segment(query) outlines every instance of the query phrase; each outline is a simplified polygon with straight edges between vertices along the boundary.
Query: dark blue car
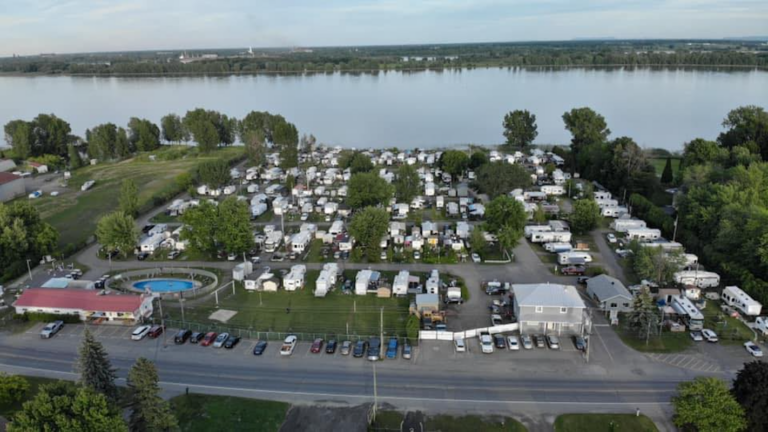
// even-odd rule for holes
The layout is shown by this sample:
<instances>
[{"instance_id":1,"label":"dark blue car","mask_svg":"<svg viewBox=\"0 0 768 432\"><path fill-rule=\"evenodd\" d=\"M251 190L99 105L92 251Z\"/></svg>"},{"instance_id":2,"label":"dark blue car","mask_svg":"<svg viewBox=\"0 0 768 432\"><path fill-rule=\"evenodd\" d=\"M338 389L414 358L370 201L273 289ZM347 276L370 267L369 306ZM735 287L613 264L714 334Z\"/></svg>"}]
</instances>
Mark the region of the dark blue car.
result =
<instances>
[{"instance_id":1,"label":"dark blue car","mask_svg":"<svg viewBox=\"0 0 768 432\"><path fill-rule=\"evenodd\" d=\"M386 354L386 358L389 359L396 359L397 355L398 346L398 342L397 338L392 337L394 338L390 338L387 349Z\"/></svg>"}]
</instances>

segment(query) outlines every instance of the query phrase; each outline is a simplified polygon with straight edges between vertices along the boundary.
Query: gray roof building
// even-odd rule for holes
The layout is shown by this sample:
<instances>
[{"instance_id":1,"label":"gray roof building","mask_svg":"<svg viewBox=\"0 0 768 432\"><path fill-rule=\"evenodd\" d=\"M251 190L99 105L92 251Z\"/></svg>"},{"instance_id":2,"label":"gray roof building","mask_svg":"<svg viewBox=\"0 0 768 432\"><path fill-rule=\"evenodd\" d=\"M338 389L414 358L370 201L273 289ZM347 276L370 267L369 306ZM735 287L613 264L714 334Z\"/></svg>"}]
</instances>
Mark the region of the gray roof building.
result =
<instances>
[{"instance_id":1,"label":"gray roof building","mask_svg":"<svg viewBox=\"0 0 768 432\"><path fill-rule=\"evenodd\" d=\"M632 308L633 297L621 281L608 275L603 274L587 280L587 294L600 304L600 309L608 311L629 312Z\"/></svg>"}]
</instances>

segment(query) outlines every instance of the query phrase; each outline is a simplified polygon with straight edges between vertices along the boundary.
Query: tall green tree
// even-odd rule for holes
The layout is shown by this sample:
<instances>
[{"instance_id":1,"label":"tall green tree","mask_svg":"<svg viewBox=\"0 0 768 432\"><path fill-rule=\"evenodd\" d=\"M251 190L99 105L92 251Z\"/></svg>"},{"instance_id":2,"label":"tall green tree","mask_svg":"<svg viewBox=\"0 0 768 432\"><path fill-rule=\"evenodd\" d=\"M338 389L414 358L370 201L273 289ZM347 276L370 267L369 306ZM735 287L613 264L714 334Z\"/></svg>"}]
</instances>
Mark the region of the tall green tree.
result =
<instances>
[{"instance_id":1,"label":"tall green tree","mask_svg":"<svg viewBox=\"0 0 768 432\"><path fill-rule=\"evenodd\" d=\"M40 114L31 122L32 140L32 148L31 155L36 156L44 154L53 154L61 156L66 156L67 152L67 147L70 142L71 127L67 122L54 115Z\"/></svg>"},{"instance_id":2,"label":"tall green tree","mask_svg":"<svg viewBox=\"0 0 768 432\"><path fill-rule=\"evenodd\" d=\"M266 160L266 149L265 138L263 132L259 130L251 131L244 137L243 141L249 162L255 166L260 166L264 164Z\"/></svg>"},{"instance_id":3,"label":"tall green tree","mask_svg":"<svg viewBox=\"0 0 768 432\"><path fill-rule=\"evenodd\" d=\"M510 146L523 147L531 145L538 135L535 115L526 110L516 110L506 114L503 121L504 135L506 139L506 144Z\"/></svg>"},{"instance_id":4,"label":"tall green tree","mask_svg":"<svg viewBox=\"0 0 768 432\"><path fill-rule=\"evenodd\" d=\"M21 159L26 159L32 155L32 129L30 124L22 121L18 125L13 132L11 141L10 142L16 156Z\"/></svg>"},{"instance_id":5,"label":"tall green tree","mask_svg":"<svg viewBox=\"0 0 768 432\"><path fill-rule=\"evenodd\" d=\"M152 122L146 119L141 119L133 117L128 122L129 141L134 148L138 151L151 151L160 147L160 129Z\"/></svg>"},{"instance_id":6,"label":"tall green tree","mask_svg":"<svg viewBox=\"0 0 768 432\"><path fill-rule=\"evenodd\" d=\"M465 152L458 150L449 150L442 153L440 157L439 164L442 170L450 174L454 177L462 175L469 165L469 158Z\"/></svg>"},{"instance_id":7,"label":"tall green tree","mask_svg":"<svg viewBox=\"0 0 768 432\"><path fill-rule=\"evenodd\" d=\"M380 251L379 244L382 238L386 235L389 221L389 215L385 210L373 207L366 207L355 213L349 227L350 233L355 240L364 250L369 261L376 262L380 259Z\"/></svg>"},{"instance_id":8,"label":"tall green tree","mask_svg":"<svg viewBox=\"0 0 768 432\"><path fill-rule=\"evenodd\" d=\"M128 432L127 427L116 407L110 405L104 395L96 393L89 389L76 386L68 382L59 381L55 383L42 385L35 396L29 401L24 403L21 411L17 412L7 427L8 432L52 431L73 432Z\"/></svg>"},{"instance_id":9,"label":"tall green tree","mask_svg":"<svg viewBox=\"0 0 768 432\"><path fill-rule=\"evenodd\" d=\"M578 234L585 234L596 228L600 217L600 208L594 200L588 200L587 199L576 201L573 207L573 213L571 216L571 220L573 231Z\"/></svg>"},{"instance_id":10,"label":"tall green tree","mask_svg":"<svg viewBox=\"0 0 768 432\"><path fill-rule=\"evenodd\" d=\"M578 152L579 148L585 145L602 142L606 140L611 133L603 116L584 106L583 108L575 108L563 114L563 120L565 124L565 128L572 134L572 148L574 152Z\"/></svg>"},{"instance_id":11,"label":"tall green tree","mask_svg":"<svg viewBox=\"0 0 768 432\"><path fill-rule=\"evenodd\" d=\"M717 378L711 377L697 377L693 381L681 383L678 387L678 395L672 398L672 403L674 410L673 422L680 430L706 432L738 432L745 431L747 424L744 411L731 394L725 382Z\"/></svg>"},{"instance_id":12,"label":"tall green tree","mask_svg":"<svg viewBox=\"0 0 768 432\"><path fill-rule=\"evenodd\" d=\"M747 430L752 431L761 431L768 430L768 363L760 361L753 361L744 364L744 367L738 371L737 375L733 382L732 393L737 402L741 405L745 412L747 421Z\"/></svg>"},{"instance_id":13,"label":"tall green tree","mask_svg":"<svg viewBox=\"0 0 768 432\"><path fill-rule=\"evenodd\" d=\"M253 248L254 244L254 238L250 223L251 214L248 205L245 201L238 200L234 197L227 197L218 207L218 219L219 229L217 233L217 238L227 252L232 253L241 254Z\"/></svg>"},{"instance_id":14,"label":"tall green tree","mask_svg":"<svg viewBox=\"0 0 768 432\"><path fill-rule=\"evenodd\" d=\"M133 251L138 243L138 231L133 217L121 211L117 211L104 216L98 221L96 229L96 236L98 240L102 245L110 250L117 249L122 256L127 256L129 252Z\"/></svg>"},{"instance_id":15,"label":"tall green tree","mask_svg":"<svg viewBox=\"0 0 768 432\"><path fill-rule=\"evenodd\" d=\"M207 185L210 188L219 188L224 186L231 182L231 171L227 162L224 159L219 158L215 159L209 160L203 162L198 165L196 178L199 184Z\"/></svg>"},{"instance_id":16,"label":"tall green tree","mask_svg":"<svg viewBox=\"0 0 768 432\"><path fill-rule=\"evenodd\" d=\"M516 227L511 224L509 224L501 227L497 233L498 243L501 251L509 250L516 246L519 241L523 236L524 232L522 229Z\"/></svg>"},{"instance_id":17,"label":"tall green tree","mask_svg":"<svg viewBox=\"0 0 768 432\"><path fill-rule=\"evenodd\" d=\"M194 251L210 254L216 252L218 225L218 210L215 205L206 200L202 200L199 205L188 209L181 215L180 220L184 225L181 235L181 239L189 242L189 248Z\"/></svg>"},{"instance_id":18,"label":"tall green tree","mask_svg":"<svg viewBox=\"0 0 768 432\"><path fill-rule=\"evenodd\" d=\"M512 232L518 232L522 233L527 220L527 215L523 206L519 201L504 195L500 195L493 199L488 205L485 212L486 222L485 224L490 232L499 234L504 227L509 226L512 228Z\"/></svg>"},{"instance_id":19,"label":"tall green tree","mask_svg":"<svg viewBox=\"0 0 768 432\"><path fill-rule=\"evenodd\" d=\"M671 158L667 157L665 165L661 177L661 183L667 185L672 183L674 179Z\"/></svg>"},{"instance_id":20,"label":"tall green tree","mask_svg":"<svg viewBox=\"0 0 768 432\"><path fill-rule=\"evenodd\" d=\"M162 432L179 430L178 421L171 412L169 404L160 397L159 377L154 363L142 357L137 360L130 370L127 378L129 407L131 411L129 419L130 430L135 432L152 431Z\"/></svg>"},{"instance_id":21,"label":"tall green tree","mask_svg":"<svg viewBox=\"0 0 768 432\"><path fill-rule=\"evenodd\" d=\"M69 168L72 170L76 170L82 167L84 163L80 155L78 148L73 144L68 144L68 150Z\"/></svg>"},{"instance_id":22,"label":"tall green tree","mask_svg":"<svg viewBox=\"0 0 768 432\"><path fill-rule=\"evenodd\" d=\"M97 159L100 161L107 161L116 157L115 146L117 138L117 126L111 123L107 123L96 126L90 131L88 145L88 153L91 158Z\"/></svg>"},{"instance_id":23,"label":"tall green tree","mask_svg":"<svg viewBox=\"0 0 768 432\"><path fill-rule=\"evenodd\" d=\"M185 132L182 120L177 114L169 114L162 117L161 122L162 137L166 142L178 143L185 140Z\"/></svg>"},{"instance_id":24,"label":"tall green tree","mask_svg":"<svg viewBox=\"0 0 768 432\"><path fill-rule=\"evenodd\" d=\"M685 258L682 252L667 252L659 247L653 247L643 246L636 242L632 242L629 247L633 252L632 263L632 267L638 277L643 279L652 281L660 285L665 286L673 282L675 273L679 271L685 265Z\"/></svg>"},{"instance_id":25,"label":"tall green tree","mask_svg":"<svg viewBox=\"0 0 768 432\"><path fill-rule=\"evenodd\" d=\"M79 355L76 366L80 375L80 384L100 394L104 395L110 403L116 403L118 398L118 390L115 381L117 377L116 371L113 367L106 351L102 344L96 340L90 330L86 329L83 340L79 349Z\"/></svg>"},{"instance_id":26,"label":"tall green tree","mask_svg":"<svg viewBox=\"0 0 768 432\"><path fill-rule=\"evenodd\" d=\"M49 224L42 220L37 209L32 204L25 200L17 200L8 204L0 203L0 276L5 279L15 277L26 271L26 260L38 261L42 256L51 254L55 249L59 236L57 231Z\"/></svg>"},{"instance_id":27,"label":"tall green tree","mask_svg":"<svg viewBox=\"0 0 768 432\"><path fill-rule=\"evenodd\" d=\"M393 187L384 179L373 173L361 173L351 176L348 187L348 191L347 202L351 208L356 209L371 206L382 205L386 206L393 195Z\"/></svg>"},{"instance_id":28,"label":"tall green tree","mask_svg":"<svg viewBox=\"0 0 768 432\"><path fill-rule=\"evenodd\" d=\"M273 135L274 143L278 146L281 163L281 167L286 168L298 167L298 143L299 139L298 132L295 126L283 119L282 121L278 121L274 128Z\"/></svg>"},{"instance_id":29,"label":"tall green tree","mask_svg":"<svg viewBox=\"0 0 768 432\"><path fill-rule=\"evenodd\" d=\"M116 133L115 140L114 144L113 155L118 158L125 158L131 155L136 151L136 147L131 142L128 137L128 133L123 127L118 127Z\"/></svg>"},{"instance_id":30,"label":"tall green tree","mask_svg":"<svg viewBox=\"0 0 768 432\"><path fill-rule=\"evenodd\" d=\"M132 179L126 179L122 181L119 199L119 210L128 215L135 218L138 214L139 210L139 198L138 189L135 183Z\"/></svg>"},{"instance_id":31,"label":"tall green tree","mask_svg":"<svg viewBox=\"0 0 768 432\"><path fill-rule=\"evenodd\" d=\"M3 372L0 372L0 404L5 405L15 404L21 401L27 393L30 387L28 380L22 376L18 375L9 375Z\"/></svg>"},{"instance_id":32,"label":"tall green tree","mask_svg":"<svg viewBox=\"0 0 768 432\"><path fill-rule=\"evenodd\" d=\"M474 253L482 252L486 248L487 244L483 231L480 226L475 226L470 233L469 242L470 247Z\"/></svg>"},{"instance_id":33,"label":"tall green tree","mask_svg":"<svg viewBox=\"0 0 768 432\"><path fill-rule=\"evenodd\" d=\"M750 105L737 108L729 112L721 125L728 130L720 134L717 141L725 148L731 148L743 145L750 145L754 147L755 151L761 155L763 160L768 160L768 114L763 107Z\"/></svg>"},{"instance_id":34,"label":"tall green tree","mask_svg":"<svg viewBox=\"0 0 768 432\"><path fill-rule=\"evenodd\" d=\"M487 154L483 151L479 151L475 150L477 151L473 151L470 157L469 166L470 169L476 170L489 162L489 158Z\"/></svg>"},{"instance_id":35,"label":"tall green tree","mask_svg":"<svg viewBox=\"0 0 768 432\"><path fill-rule=\"evenodd\" d=\"M491 197L506 194L515 189L520 188L524 189L532 185L532 179L531 175L525 168L518 164L509 164L505 162L494 162L483 165L477 172L475 184L480 191Z\"/></svg>"},{"instance_id":36,"label":"tall green tree","mask_svg":"<svg viewBox=\"0 0 768 432\"><path fill-rule=\"evenodd\" d=\"M537 205L536 208L533 213L532 218L533 221L538 224L542 224L546 223L548 219L546 213L541 205Z\"/></svg>"},{"instance_id":37,"label":"tall green tree","mask_svg":"<svg viewBox=\"0 0 768 432\"><path fill-rule=\"evenodd\" d=\"M374 167L370 157L365 155L361 152L354 152L351 158L350 158L348 167L349 167L352 174L372 171Z\"/></svg>"},{"instance_id":38,"label":"tall green tree","mask_svg":"<svg viewBox=\"0 0 768 432\"><path fill-rule=\"evenodd\" d=\"M418 173L414 167L410 165L404 164L398 170L396 179L394 183L395 189L395 195L398 201L408 203L415 197L419 195L421 185Z\"/></svg>"},{"instance_id":39,"label":"tall green tree","mask_svg":"<svg viewBox=\"0 0 768 432\"><path fill-rule=\"evenodd\" d=\"M627 324L629 329L640 339L645 340L647 344L651 336L658 335L660 321L659 310L647 289L643 289L634 299L633 304L633 310L629 313Z\"/></svg>"}]
</instances>

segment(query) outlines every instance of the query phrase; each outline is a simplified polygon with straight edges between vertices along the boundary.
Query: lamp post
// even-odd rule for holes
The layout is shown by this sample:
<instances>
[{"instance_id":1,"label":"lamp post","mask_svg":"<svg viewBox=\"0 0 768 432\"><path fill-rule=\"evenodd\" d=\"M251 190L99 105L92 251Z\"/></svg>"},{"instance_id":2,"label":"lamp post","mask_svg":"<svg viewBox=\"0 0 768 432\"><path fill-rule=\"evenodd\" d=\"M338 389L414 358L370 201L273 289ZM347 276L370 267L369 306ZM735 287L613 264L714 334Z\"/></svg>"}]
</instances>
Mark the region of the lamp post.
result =
<instances>
[{"instance_id":1,"label":"lamp post","mask_svg":"<svg viewBox=\"0 0 768 432\"><path fill-rule=\"evenodd\" d=\"M31 281L32 279L31 267L30 264L31 260L29 259L26 260L26 261L28 269L29 280Z\"/></svg>"}]
</instances>

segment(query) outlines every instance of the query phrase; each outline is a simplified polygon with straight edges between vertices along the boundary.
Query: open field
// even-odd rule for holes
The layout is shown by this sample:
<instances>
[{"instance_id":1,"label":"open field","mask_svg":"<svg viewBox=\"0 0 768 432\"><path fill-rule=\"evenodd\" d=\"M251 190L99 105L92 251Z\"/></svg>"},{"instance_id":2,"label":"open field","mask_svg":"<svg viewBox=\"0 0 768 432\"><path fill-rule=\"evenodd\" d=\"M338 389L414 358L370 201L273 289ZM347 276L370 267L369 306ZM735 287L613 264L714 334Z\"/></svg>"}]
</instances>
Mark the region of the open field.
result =
<instances>
[{"instance_id":1,"label":"open field","mask_svg":"<svg viewBox=\"0 0 768 432\"><path fill-rule=\"evenodd\" d=\"M218 430L223 431L237 431L274 432L278 431L285 418L289 405L283 402L267 401L233 397L196 394L188 394L175 397L170 401L172 409L178 420L181 431L189 432Z\"/></svg>"},{"instance_id":2,"label":"open field","mask_svg":"<svg viewBox=\"0 0 768 432\"><path fill-rule=\"evenodd\" d=\"M643 415L637 416L633 414L567 414L557 417L554 426L555 432L607 432L611 431L632 432L653 432L658 430L654 423L647 417Z\"/></svg>"},{"instance_id":3,"label":"open field","mask_svg":"<svg viewBox=\"0 0 768 432\"><path fill-rule=\"evenodd\" d=\"M661 177L665 166L667 158L652 158L648 160L654 166L657 176ZM677 176L679 170L681 159L672 157L671 161L673 176Z\"/></svg>"},{"instance_id":4,"label":"open field","mask_svg":"<svg viewBox=\"0 0 768 432\"><path fill-rule=\"evenodd\" d=\"M630 347L640 352L655 353L675 353L683 351L691 346L693 342L690 337L688 332L679 332L675 333L667 331L663 331L660 337L651 336L647 345L644 339L640 339L635 335L622 327L620 328L615 328L615 330L625 344Z\"/></svg>"},{"instance_id":5,"label":"open field","mask_svg":"<svg viewBox=\"0 0 768 432\"><path fill-rule=\"evenodd\" d=\"M97 221L103 215L117 208L121 184L123 180L130 179L136 183L139 191L139 203L142 211L148 211L154 204L154 198L159 195L168 193L176 188L175 178L181 173L188 172L202 161L217 158L231 159L242 153L242 147L231 147L215 151L205 156L180 158L173 160L162 160L150 161L146 154L125 161L88 166L74 172L66 190L56 197L46 195L31 202L39 211L43 219L53 225L60 234L59 247L65 247L70 244L77 245L85 241L94 233ZM94 186L84 193L80 189L81 185L89 180L95 180ZM162 149L151 154L174 151L176 149Z\"/></svg>"}]
</instances>

